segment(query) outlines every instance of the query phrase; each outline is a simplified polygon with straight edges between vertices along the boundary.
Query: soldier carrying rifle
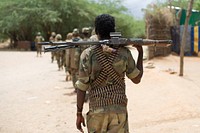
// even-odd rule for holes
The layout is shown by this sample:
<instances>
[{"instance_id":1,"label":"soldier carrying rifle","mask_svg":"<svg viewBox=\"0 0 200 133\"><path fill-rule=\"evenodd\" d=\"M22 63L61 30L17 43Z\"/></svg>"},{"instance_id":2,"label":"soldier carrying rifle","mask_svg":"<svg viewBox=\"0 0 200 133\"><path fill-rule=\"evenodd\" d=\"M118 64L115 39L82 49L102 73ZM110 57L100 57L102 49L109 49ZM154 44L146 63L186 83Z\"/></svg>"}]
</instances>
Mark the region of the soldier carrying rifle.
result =
<instances>
[{"instance_id":1,"label":"soldier carrying rifle","mask_svg":"<svg viewBox=\"0 0 200 133\"><path fill-rule=\"evenodd\" d=\"M40 58L42 55L42 47L43 46L39 45L39 43L44 41L44 39L39 31L36 36L34 42L35 40L35 44L37 52L37 58L40 54Z\"/></svg>"},{"instance_id":2,"label":"soldier carrying rifle","mask_svg":"<svg viewBox=\"0 0 200 133\"><path fill-rule=\"evenodd\" d=\"M90 92L89 93L89 110L87 114L87 126L88 132L119 132L128 133L129 131L128 127L127 102L127 98L125 92L125 75L134 83L138 84L142 78L143 72L143 52L141 44L135 46L139 54L136 63L133 58L129 49L125 47L105 46L99 45L95 45L83 51L81 55L79 73L79 79L76 83L77 91L77 116L76 125L78 130L83 131L81 124L85 126L85 122L84 118L82 114L83 107L86 91ZM111 39L110 32L115 32L115 22L114 17L107 14L103 14L96 17L95 22L95 30L99 40Z\"/></svg>"},{"instance_id":3,"label":"soldier carrying rifle","mask_svg":"<svg viewBox=\"0 0 200 133\"><path fill-rule=\"evenodd\" d=\"M75 85L77 89L77 115L76 126L79 131L83 132L82 124L85 127L85 122L84 118L82 114L83 106L86 94L86 90L88 92L89 102L89 110L86 117L87 121L87 126L88 132L98 132L96 133L105 132L109 132L118 133L116 132L128 133L129 131L128 127L127 98L125 92L125 76L127 76L133 83L137 84L141 81L143 74L143 52L142 45L153 45L166 46L173 42L170 40L156 40L142 39L124 38L120 38L121 34L115 31L115 18L107 14L103 14L96 17L95 22L95 31L98 38L98 41L81 42L61 43L57 46L46 48L45 47L45 51L60 50L70 48L79 47L82 45L86 45L90 44L92 46L84 50L81 55L80 59L79 72L79 76L78 80ZM134 60L130 51L126 46L131 45L136 48L138 52L138 56L137 61Z\"/></svg>"},{"instance_id":4,"label":"soldier carrying rifle","mask_svg":"<svg viewBox=\"0 0 200 133\"><path fill-rule=\"evenodd\" d=\"M52 32L50 37L49 40L51 42L55 42L56 40L56 33L54 32ZM55 58L56 60L56 53L55 52L51 52L51 60L52 64ZM50 45L53 46L53 44Z\"/></svg>"}]
</instances>

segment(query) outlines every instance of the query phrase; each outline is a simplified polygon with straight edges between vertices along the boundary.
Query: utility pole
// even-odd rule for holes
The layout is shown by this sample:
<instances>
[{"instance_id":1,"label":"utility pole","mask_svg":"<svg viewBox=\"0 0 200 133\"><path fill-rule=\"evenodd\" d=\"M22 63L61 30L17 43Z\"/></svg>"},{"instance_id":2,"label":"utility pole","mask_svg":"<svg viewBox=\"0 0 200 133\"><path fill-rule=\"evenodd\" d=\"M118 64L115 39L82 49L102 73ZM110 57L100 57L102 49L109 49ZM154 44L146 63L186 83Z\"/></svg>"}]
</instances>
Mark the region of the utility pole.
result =
<instances>
[{"instance_id":1,"label":"utility pole","mask_svg":"<svg viewBox=\"0 0 200 133\"><path fill-rule=\"evenodd\" d=\"M184 53L186 42L187 35L188 25L192 10L194 0L190 0L188 6L186 17L184 28L181 42L180 57L180 71L179 76L183 76L183 72L184 62Z\"/></svg>"}]
</instances>

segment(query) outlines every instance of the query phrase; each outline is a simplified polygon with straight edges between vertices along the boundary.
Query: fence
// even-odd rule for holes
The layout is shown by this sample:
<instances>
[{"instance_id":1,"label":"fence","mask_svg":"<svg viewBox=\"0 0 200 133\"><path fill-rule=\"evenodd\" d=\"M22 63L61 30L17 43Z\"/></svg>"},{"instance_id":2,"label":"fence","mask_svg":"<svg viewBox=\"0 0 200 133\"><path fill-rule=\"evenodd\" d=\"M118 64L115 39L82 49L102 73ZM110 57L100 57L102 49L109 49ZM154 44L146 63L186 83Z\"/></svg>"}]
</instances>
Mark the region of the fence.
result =
<instances>
[{"instance_id":1,"label":"fence","mask_svg":"<svg viewBox=\"0 0 200 133\"><path fill-rule=\"evenodd\" d=\"M186 42L184 53L184 55L188 56L197 55L198 55L198 54L200 50L200 26L188 26ZM172 47L172 51L177 52L175 53L180 54L180 46L182 38L183 31L184 29L184 25L179 26L181 27L172 27L172 38L174 45Z\"/></svg>"}]
</instances>

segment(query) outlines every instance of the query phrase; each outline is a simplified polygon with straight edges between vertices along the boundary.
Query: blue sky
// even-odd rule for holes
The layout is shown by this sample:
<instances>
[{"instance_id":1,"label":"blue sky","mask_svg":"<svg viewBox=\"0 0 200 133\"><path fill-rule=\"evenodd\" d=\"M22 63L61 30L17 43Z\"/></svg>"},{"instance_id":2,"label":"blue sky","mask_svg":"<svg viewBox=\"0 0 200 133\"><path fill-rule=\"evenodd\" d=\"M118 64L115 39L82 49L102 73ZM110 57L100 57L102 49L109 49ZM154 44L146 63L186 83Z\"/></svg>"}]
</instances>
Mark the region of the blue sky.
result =
<instances>
[{"instance_id":1,"label":"blue sky","mask_svg":"<svg viewBox=\"0 0 200 133\"><path fill-rule=\"evenodd\" d=\"M140 10L143 8L146 8L147 5L155 1L156 0L124 0L124 6L126 6L134 17L139 18L143 18L144 13Z\"/></svg>"}]
</instances>

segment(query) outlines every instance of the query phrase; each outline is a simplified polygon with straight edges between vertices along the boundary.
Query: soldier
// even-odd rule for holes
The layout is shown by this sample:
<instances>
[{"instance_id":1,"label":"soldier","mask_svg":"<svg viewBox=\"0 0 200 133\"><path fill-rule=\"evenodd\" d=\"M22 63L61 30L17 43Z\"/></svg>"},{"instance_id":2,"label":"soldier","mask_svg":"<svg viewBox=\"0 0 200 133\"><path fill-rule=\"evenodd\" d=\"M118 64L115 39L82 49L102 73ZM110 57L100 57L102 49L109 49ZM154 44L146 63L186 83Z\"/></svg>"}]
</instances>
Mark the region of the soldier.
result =
<instances>
[{"instance_id":1,"label":"soldier","mask_svg":"<svg viewBox=\"0 0 200 133\"><path fill-rule=\"evenodd\" d=\"M70 53L70 49L66 49L65 52L65 65L66 79L64 80L68 81L71 80L71 76L70 63L73 59L71 58ZM72 33L68 33L66 38L66 42L72 42L72 36L73 34Z\"/></svg>"},{"instance_id":2,"label":"soldier","mask_svg":"<svg viewBox=\"0 0 200 133\"><path fill-rule=\"evenodd\" d=\"M40 58L42 55L42 45L40 45L37 43L44 41L44 38L42 37L40 32L38 32L35 38L35 42L37 53L37 58L40 54Z\"/></svg>"},{"instance_id":3,"label":"soldier","mask_svg":"<svg viewBox=\"0 0 200 133\"><path fill-rule=\"evenodd\" d=\"M64 66L63 62L64 58L64 54L65 50L60 50L55 52L56 56L56 57L58 68L59 71L63 69L63 64ZM56 42L61 42L62 41L62 37L61 34L57 34L56 37Z\"/></svg>"},{"instance_id":4,"label":"soldier","mask_svg":"<svg viewBox=\"0 0 200 133\"><path fill-rule=\"evenodd\" d=\"M90 29L86 27L84 27L83 29L82 27L83 40L84 41L88 41L88 40L90 36Z\"/></svg>"},{"instance_id":5,"label":"soldier","mask_svg":"<svg viewBox=\"0 0 200 133\"><path fill-rule=\"evenodd\" d=\"M81 48L80 47L76 48L70 49L70 53L71 59L72 59L70 64L70 68L72 79L73 85L75 89L73 93L72 91L72 94L76 93L75 82L77 81L78 77L79 61L80 60ZM82 41L82 40L79 35L79 30L76 28L75 28L72 33L72 41L75 42Z\"/></svg>"},{"instance_id":6,"label":"soldier","mask_svg":"<svg viewBox=\"0 0 200 133\"><path fill-rule=\"evenodd\" d=\"M85 28L82 28L83 39L81 40L85 41L89 41L90 35L90 29L87 27L83 27ZM83 50L89 47L89 45L84 45L82 46L81 47L81 54Z\"/></svg>"},{"instance_id":7,"label":"soldier","mask_svg":"<svg viewBox=\"0 0 200 133\"><path fill-rule=\"evenodd\" d=\"M125 74L133 83L138 84L142 78L143 72L143 53L142 46L135 46L138 52L138 58L136 63L132 56L131 52L128 48L124 47L109 46L101 45L95 45L88 48L82 52L80 62L79 74L79 78L76 83L77 93L77 118L76 123L77 129L83 132L82 126L81 124L85 125L84 118L82 114L83 106L85 98L86 91L90 92L89 93L89 111L86 116L87 122L87 128L89 133L125 133L129 132L128 126L127 103L127 98L125 92ZM103 14L96 17L95 22L95 30L99 40L110 39L110 32L115 32L115 22L114 17L107 14Z\"/></svg>"},{"instance_id":8,"label":"soldier","mask_svg":"<svg viewBox=\"0 0 200 133\"><path fill-rule=\"evenodd\" d=\"M54 32L52 32L50 37L49 40L51 42L55 42L56 33ZM51 60L52 64L53 62L56 57L56 56L55 52L51 52ZM50 45L53 46L53 44Z\"/></svg>"}]
</instances>

